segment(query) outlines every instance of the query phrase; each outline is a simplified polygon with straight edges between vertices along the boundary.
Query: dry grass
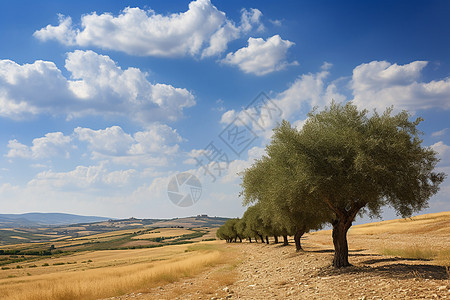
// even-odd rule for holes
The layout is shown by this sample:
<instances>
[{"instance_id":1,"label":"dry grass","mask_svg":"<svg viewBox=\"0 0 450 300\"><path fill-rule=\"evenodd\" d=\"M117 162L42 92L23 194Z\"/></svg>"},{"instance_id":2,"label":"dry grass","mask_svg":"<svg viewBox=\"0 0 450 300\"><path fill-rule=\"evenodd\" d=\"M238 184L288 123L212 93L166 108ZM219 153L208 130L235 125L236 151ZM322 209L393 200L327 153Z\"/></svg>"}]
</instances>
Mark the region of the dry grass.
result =
<instances>
[{"instance_id":1,"label":"dry grass","mask_svg":"<svg viewBox=\"0 0 450 300\"><path fill-rule=\"evenodd\" d=\"M370 251L386 255L414 259L428 259L433 260L435 264L446 266L450 266L450 212L437 213L421 215L405 219L397 219L352 226L348 233L348 241L350 250L366 251ZM312 246L321 247L326 246L333 250L331 234L331 230L325 230L314 232L304 236L307 241L313 242Z\"/></svg>"},{"instance_id":2,"label":"dry grass","mask_svg":"<svg viewBox=\"0 0 450 300\"><path fill-rule=\"evenodd\" d=\"M177 249L170 258L164 261L158 261L128 265L103 267L93 269L65 271L52 272L45 274L5 279L0 280L0 294L3 299L27 299L38 300L43 299L47 300L56 299L96 299L120 295L131 292L148 289L154 286L176 281L180 278L194 276L208 267L226 262L229 257L222 252L219 246L213 246L208 249L184 252L180 252L181 248ZM123 254L132 254L123 250Z\"/></svg>"},{"instance_id":3,"label":"dry grass","mask_svg":"<svg viewBox=\"0 0 450 300\"><path fill-rule=\"evenodd\" d=\"M185 234L190 234L195 232L190 230L179 228L160 228L151 232L136 236L131 239L147 239L161 237L167 237L165 238L179 236Z\"/></svg>"},{"instance_id":4,"label":"dry grass","mask_svg":"<svg viewBox=\"0 0 450 300\"><path fill-rule=\"evenodd\" d=\"M384 233L399 234L412 233L416 234L431 233L439 235L450 235L450 212L440 212L442 213L437 213L415 216L411 218L399 219L378 222L352 226L349 231L349 234L356 235L370 235Z\"/></svg>"},{"instance_id":5,"label":"dry grass","mask_svg":"<svg viewBox=\"0 0 450 300\"><path fill-rule=\"evenodd\" d=\"M383 248L380 252L384 255L402 257L400 258L418 259L422 259L429 260L433 259L437 257L438 253L429 248L414 246L415 247L401 248Z\"/></svg>"}]
</instances>

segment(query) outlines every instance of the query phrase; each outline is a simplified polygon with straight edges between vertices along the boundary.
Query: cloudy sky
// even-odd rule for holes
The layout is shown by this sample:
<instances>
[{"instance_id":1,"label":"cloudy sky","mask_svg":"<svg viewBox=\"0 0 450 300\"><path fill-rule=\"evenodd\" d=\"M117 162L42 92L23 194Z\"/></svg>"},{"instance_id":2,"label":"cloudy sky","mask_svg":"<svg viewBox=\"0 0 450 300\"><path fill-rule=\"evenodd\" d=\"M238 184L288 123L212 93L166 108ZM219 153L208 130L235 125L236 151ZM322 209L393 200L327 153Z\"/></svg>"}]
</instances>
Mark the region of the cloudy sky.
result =
<instances>
[{"instance_id":1,"label":"cloudy sky","mask_svg":"<svg viewBox=\"0 0 450 300\"><path fill-rule=\"evenodd\" d=\"M0 213L60 212L117 217L169 218L201 214L234 217L242 214L238 173L262 155L271 135L271 129L283 118L300 128L312 106L323 107L333 99L339 102L353 101L358 107L382 111L392 104L396 110L408 109L413 118L422 117L423 143L439 152L441 159L439 170L450 172L450 1L257 1L203 0L191 1L27 1L4 1L0 14ZM194 205L181 207L170 200L167 191L170 180L182 171L198 176L202 186L201 195ZM450 211L450 183L447 179L439 193L430 200L429 212ZM393 212L386 208L384 218L394 217ZM179 192L183 194L190 191L185 184Z\"/></svg>"}]
</instances>

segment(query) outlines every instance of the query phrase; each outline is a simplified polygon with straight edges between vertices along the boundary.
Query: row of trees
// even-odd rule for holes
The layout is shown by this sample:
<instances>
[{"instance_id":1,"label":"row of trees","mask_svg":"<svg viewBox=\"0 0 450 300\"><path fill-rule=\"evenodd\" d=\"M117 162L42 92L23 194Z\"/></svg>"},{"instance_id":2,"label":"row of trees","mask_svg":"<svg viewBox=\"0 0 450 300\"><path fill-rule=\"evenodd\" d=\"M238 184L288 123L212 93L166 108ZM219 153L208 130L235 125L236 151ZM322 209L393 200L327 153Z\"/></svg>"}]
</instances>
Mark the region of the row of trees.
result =
<instances>
[{"instance_id":1,"label":"row of trees","mask_svg":"<svg viewBox=\"0 0 450 300\"><path fill-rule=\"evenodd\" d=\"M231 219L217 231L217 237L230 241L244 238L255 239L259 237L261 241L268 236L283 236L286 244L288 236L294 236L297 250L301 249L300 239L303 234L311 230L318 229L328 223L333 226L332 237L335 251L333 265L338 268L349 266L348 253L347 232L357 215L367 213L371 216L379 216L383 206L388 205L392 207L403 217L409 216L427 206L428 199L438 191L440 183L444 180L446 174L433 171L438 161L435 151L428 147L423 147L417 127L422 120L409 121L410 115L405 111L394 115L391 107L382 114L375 112L369 114L368 110L359 111L355 105L348 103L344 105L333 103L322 111L311 111L304 126L299 130L291 126L289 122L285 121L275 128L271 142L266 148L266 154L242 173L242 189L243 205L249 206L241 219Z\"/></svg>"}]
</instances>

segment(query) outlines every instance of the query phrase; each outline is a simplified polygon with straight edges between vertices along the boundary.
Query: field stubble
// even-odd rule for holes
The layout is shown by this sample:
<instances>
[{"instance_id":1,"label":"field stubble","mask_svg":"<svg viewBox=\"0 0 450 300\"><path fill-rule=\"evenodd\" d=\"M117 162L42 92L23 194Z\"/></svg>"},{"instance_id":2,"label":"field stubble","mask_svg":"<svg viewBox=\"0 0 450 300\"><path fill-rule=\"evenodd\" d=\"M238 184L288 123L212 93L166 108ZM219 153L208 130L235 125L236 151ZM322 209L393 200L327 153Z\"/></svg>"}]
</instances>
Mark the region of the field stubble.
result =
<instances>
[{"instance_id":1,"label":"field stubble","mask_svg":"<svg viewBox=\"0 0 450 300\"><path fill-rule=\"evenodd\" d=\"M100 251L78 255L77 260L92 257L92 262L87 265L78 264L42 267L33 268L33 276L25 276L28 270L10 270L18 275L14 278L5 278L0 280L0 294L3 299L30 299L35 300L46 299L96 299L120 295L139 290L143 290L173 282L181 278L193 276L212 266L226 263L229 258L224 251L223 246L204 243L208 246L199 246L191 247L184 245L167 246L162 248L145 249L124 251ZM75 257L67 257L51 260L53 264L59 260L74 260Z\"/></svg>"}]
</instances>

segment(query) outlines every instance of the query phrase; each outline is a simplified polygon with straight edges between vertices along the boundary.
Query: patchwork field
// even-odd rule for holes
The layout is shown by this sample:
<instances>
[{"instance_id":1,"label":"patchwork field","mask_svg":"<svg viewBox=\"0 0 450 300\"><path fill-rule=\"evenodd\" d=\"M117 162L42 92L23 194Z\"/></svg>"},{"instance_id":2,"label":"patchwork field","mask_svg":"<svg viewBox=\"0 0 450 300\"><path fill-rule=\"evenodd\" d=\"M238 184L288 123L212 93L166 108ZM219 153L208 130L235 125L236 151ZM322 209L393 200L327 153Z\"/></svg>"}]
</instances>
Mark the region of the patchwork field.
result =
<instances>
[{"instance_id":1,"label":"patchwork field","mask_svg":"<svg viewBox=\"0 0 450 300\"><path fill-rule=\"evenodd\" d=\"M54 243L55 247L49 255L0 254L0 299L213 299L432 299L450 299L450 211L404 219L386 221L355 226L350 229L348 237L351 267L339 270L331 268L333 249L330 229L306 234L302 241L305 252L295 252L292 239L290 245L284 247L270 239L270 244L252 243L226 243L222 241L211 241L217 228L204 227L196 228L152 228L148 226L100 233L84 237L63 239ZM10 250L23 251L34 246L41 247L47 243L20 243L1 247L2 251ZM115 250L101 249L116 245ZM180 244L169 244L179 238ZM61 253L56 253L59 247L64 249ZM95 243L78 244L87 241Z\"/></svg>"},{"instance_id":2,"label":"patchwork field","mask_svg":"<svg viewBox=\"0 0 450 300\"><path fill-rule=\"evenodd\" d=\"M144 290L172 282L184 277L194 276L209 267L229 261L224 253L223 245L218 245L214 242L204 242L196 246L184 245L175 245L156 248L125 250L84 252L65 256L38 260L20 265L20 269L16 268L0 271L0 293L2 299L95 299L119 295L138 290Z\"/></svg>"}]
</instances>

